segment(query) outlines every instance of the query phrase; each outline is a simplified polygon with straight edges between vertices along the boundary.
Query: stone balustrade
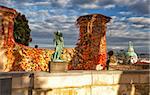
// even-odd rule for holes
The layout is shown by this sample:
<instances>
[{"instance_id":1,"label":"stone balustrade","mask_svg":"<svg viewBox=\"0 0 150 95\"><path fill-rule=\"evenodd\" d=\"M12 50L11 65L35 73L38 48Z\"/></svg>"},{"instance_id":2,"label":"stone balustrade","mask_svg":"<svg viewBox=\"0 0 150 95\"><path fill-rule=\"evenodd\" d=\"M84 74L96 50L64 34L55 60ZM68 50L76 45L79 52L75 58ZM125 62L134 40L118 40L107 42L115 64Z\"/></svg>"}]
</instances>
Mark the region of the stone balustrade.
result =
<instances>
[{"instance_id":1,"label":"stone balustrade","mask_svg":"<svg viewBox=\"0 0 150 95\"><path fill-rule=\"evenodd\" d=\"M4 73L0 73L0 76L7 77L12 77L12 95L146 95L150 94L149 91L150 84L149 81L149 71L147 70L143 70L135 71L137 70L121 71L84 71L80 70L78 71L70 71L57 73L39 72L14 72Z\"/></svg>"}]
</instances>

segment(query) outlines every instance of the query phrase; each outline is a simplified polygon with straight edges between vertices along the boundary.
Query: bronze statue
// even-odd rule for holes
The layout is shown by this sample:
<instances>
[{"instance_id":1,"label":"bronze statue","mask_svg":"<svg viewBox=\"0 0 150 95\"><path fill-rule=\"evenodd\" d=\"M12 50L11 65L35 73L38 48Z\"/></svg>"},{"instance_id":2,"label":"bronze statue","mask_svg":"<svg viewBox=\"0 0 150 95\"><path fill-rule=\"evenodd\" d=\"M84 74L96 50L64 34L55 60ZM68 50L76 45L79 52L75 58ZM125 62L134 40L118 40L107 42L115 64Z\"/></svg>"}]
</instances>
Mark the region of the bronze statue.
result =
<instances>
[{"instance_id":1,"label":"bronze statue","mask_svg":"<svg viewBox=\"0 0 150 95\"><path fill-rule=\"evenodd\" d=\"M62 50L63 52L64 43L63 36L61 32L57 31L58 32L54 32L54 40L53 41L55 45L55 51L52 57L52 61L63 61L61 58Z\"/></svg>"}]
</instances>

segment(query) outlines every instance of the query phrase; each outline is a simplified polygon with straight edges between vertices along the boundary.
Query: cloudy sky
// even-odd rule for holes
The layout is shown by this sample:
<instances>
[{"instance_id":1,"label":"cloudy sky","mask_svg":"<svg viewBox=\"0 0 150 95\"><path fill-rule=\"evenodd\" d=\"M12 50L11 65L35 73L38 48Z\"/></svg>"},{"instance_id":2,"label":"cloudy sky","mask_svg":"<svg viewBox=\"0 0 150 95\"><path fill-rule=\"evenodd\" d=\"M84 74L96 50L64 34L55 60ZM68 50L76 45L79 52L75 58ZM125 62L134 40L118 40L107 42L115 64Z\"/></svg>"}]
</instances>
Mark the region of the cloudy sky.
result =
<instances>
[{"instance_id":1,"label":"cloudy sky","mask_svg":"<svg viewBox=\"0 0 150 95\"><path fill-rule=\"evenodd\" d=\"M75 25L75 22L78 17L83 15L95 13L103 14L104 15L109 16L113 19L108 23L107 28L107 48L109 49L118 50L123 49L127 49L127 47L128 41L132 41L134 45L135 51L140 52L149 52L150 43L149 41L150 31L149 24L150 26L149 9L150 1L148 0L0 0L0 5L6 6L12 8L14 8L19 12L26 15L26 16L29 21L29 25L32 31L32 38L33 40L30 46L34 47L35 43L39 45L39 47L46 48L44 47L49 48L54 46L53 43L53 32L60 30L63 34L65 43L65 47L75 47L75 43L77 42L79 32Z\"/></svg>"}]
</instances>

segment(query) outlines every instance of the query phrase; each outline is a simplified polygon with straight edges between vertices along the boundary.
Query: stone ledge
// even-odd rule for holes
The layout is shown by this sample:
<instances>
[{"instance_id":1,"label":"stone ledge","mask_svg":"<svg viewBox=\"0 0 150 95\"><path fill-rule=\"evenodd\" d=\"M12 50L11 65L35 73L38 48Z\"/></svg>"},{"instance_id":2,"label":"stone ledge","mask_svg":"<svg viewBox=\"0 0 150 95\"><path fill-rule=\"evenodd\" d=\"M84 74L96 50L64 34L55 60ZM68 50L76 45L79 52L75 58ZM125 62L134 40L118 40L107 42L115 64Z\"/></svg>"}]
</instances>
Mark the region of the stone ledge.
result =
<instances>
[{"instance_id":1,"label":"stone ledge","mask_svg":"<svg viewBox=\"0 0 150 95\"><path fill-rule=\"evenodd\" d=\"M89 85L105 85L122 84L131 84L131 82L134 83L149 83L149 71L144 70L138 71L96 71L90 70L92 71L85 71L81 70L79 71L70 71L58 73L39 72L1 72L0 75L2 77L10 77L12 78L12 82L13 88L20 88L33 87L33 84L34 84L34 88L55 88L72 87L81 87ZM31 76L34 74L34 78L33 76L32 77L33 78L35 79L31 81Z\"/></svg>"},{"instance_id":2,"label":"stone ledge","mask_svg":"<svg viewBox=\"0 0 150 95\"><path fill-rule=\"evenodd\" d=\"M19 71L18 72L16 71L14 72L0 72L0 76L7 76L18 77L25 76L33 74L32 72Z\"/></svg>"},{"instance_id":3,"label":"stone ledge","mask_svg":"<svg viewBox=\"0 0 150 95\"><path fill-rule=\"evenodd\" d=\"M32 83L30 82L31 78L28 76L24 76L20 77L13 77L12 80L12 88L27 88L32 86Z\"/></svg>"},{"instance_id":4,"label":"stone ledge","mask_svg":"<svg viewBox=\"0 0 150 95\"><path fill-rule=\"evenodd\" d=\"M47 77L47 76L45 77L41 76L41 77L39 76L34 78L34 87L37 88L56 88L71 87L75 87L87 85L91 85L91 75L73 75L65 76L67 75L63 76L62 75L60 76L51 76Z\"/></svg>"},{"instance_id":5,"label":"stone ledge","mask_svg":"<svg viewBox=\"0 0 150 95\"><path fill-rule=\"evenodd\" d=\"M55 88L72 87L79 87L89 85L105 85L122 84L140 83L149 83L148 78L147 79L149 72L145 70L139 71L106 71L85 71L79 70L81 71L71 71L59 73L54 73L40 72L42 73L35 72L35 78L34 85L35 83L35 88ZM140 76L144 76L144 78L142 80ZM42 85L39 85L40 84Z\"/></svg>"},{"instance_id":6,"label":"stone ledge","mask_svg":"<svg viewBox=\"0 0 150 95\"><path fill-rule=\"evenodd\" d=\"M112 70L104 71L106 70L102 71L97 71L93 70L92 73L98 73L102 74L100 73L105 74L149 74L150 72L149 70L127 70L123 71L117 70Z\"/></svg>"}]
</instances>

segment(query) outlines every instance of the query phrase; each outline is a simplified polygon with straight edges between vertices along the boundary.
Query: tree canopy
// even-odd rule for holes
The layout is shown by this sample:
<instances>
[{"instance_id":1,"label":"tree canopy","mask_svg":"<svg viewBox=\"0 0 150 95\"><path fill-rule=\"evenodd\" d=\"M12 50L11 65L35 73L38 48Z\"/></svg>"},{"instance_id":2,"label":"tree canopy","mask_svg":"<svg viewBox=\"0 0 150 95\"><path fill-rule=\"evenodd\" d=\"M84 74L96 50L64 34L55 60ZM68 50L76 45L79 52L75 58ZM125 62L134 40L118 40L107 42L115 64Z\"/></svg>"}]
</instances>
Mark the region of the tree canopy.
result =
<instances>
[{"instance_id":1,"label":"tree canopy","mask_svg":"<svg viewBox=\"0 0 150 95\"><path fill-rule=\"evenodd\" d=\"M14 21L14 38L16 42L27 46L30 44L28 43L32 41L32 39L30 33L31 31L28 24L28 20L26 19L25 15L23 15L20 13L19 12Z\"/></svg>"}]
</instances>

